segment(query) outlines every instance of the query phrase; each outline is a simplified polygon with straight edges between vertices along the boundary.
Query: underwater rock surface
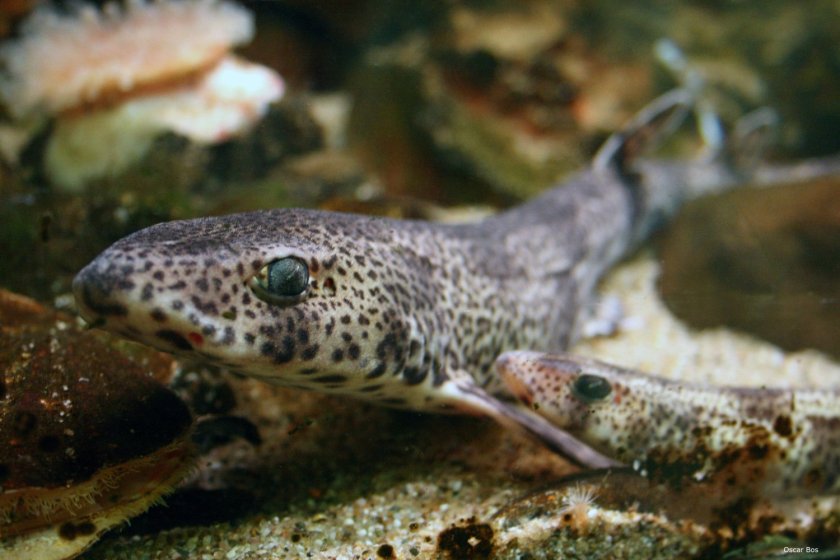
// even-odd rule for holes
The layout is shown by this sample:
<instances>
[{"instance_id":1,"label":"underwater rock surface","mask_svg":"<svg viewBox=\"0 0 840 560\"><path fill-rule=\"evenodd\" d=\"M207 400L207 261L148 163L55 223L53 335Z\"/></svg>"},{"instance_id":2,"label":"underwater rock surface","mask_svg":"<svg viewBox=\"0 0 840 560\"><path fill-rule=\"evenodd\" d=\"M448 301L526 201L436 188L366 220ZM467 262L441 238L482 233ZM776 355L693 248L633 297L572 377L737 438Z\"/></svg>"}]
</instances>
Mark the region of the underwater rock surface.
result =
<instances>
[{"instance_id":1,"label":"underwater rock surface","mask_svg":"<svg viewBox=\"0 0 840 560\"><path fill-rule=\"evenodd\" d=\"M149 374L155 370L162 375L172 363L156 352L136 352L132 357L93 333L80 331L73 318L50 311L29 299L0 289L0 485L0 557L69 558L88 546L109 528L148 508L180 480L189 466L190 446L185 437L193 420L178 397Z\"/></svg>"},{"instance_id":2,"label":"underwater rock surface","mask_svg":"<svg viewBox=\"0 0 840 560\"><path fill-rule=\"evenodd\" d=\"M665 302L674 313L694 328L703 329L725 326L751 333L789 350L814 348L840 358L840 185L840 177L831 177L766 189L745 189L698 201L685 207L664 237L662 245L663 271L659 283Z\"/></svg>"}]
</instances>

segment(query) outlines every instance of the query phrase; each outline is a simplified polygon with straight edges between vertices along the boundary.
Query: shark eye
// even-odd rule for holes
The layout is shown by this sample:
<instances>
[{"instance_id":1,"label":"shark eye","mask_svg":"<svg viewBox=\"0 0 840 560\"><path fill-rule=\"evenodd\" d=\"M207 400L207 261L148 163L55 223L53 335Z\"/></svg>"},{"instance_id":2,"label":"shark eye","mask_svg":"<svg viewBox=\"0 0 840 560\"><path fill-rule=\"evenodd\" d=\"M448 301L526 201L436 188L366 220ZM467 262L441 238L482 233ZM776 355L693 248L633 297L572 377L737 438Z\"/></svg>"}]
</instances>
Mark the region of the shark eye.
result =
<instances>
[{"instance_id":1,"label":"shark eye","mask_svg":"<svg viewBox=\"0 0 840 560\"><path fill-rule=\"evenodd\" d=\"M265 265L260 270L249 282L250 287L257 297L269 303L284 305L290 305L302 301L309 288L309 274L307 265L300 259L293 257L287 257L272 261Z\"/></svg>"},{"instance_id":2,"label":"shark eye","mask_svg":"<svg viewBox=\"0 0 840 560\"><path fill-rule=\"evenodd\" d=\"M587 403L592 403L602 400L608 396L612 390L609 381L603 377L590 374L581 374L575 380L572 387L573 393L581 400Z\"/></svg>"}]
</instances>

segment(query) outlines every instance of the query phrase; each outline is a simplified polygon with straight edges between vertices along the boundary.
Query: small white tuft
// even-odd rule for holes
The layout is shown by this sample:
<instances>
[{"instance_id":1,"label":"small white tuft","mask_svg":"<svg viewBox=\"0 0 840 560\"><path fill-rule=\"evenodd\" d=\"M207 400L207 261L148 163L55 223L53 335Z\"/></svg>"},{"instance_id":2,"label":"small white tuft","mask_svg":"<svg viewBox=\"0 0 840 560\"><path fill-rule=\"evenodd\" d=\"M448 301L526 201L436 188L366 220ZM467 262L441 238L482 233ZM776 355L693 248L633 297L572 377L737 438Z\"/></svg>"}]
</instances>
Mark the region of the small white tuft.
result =
<instances>
[{"instance_id":1,"label":"small white tuft","mask_svg":"<svg viewBox=\"0 0 840 560\"><path fill-rule=\"evenodd\" d=\"M594 511L593 507L598 493L597 487L590 485L583 485L578 483L568 489L561 502L562 506L560 513L569 523L579 530L588 530L590 518Z\"/></svg>"}]
</instances>

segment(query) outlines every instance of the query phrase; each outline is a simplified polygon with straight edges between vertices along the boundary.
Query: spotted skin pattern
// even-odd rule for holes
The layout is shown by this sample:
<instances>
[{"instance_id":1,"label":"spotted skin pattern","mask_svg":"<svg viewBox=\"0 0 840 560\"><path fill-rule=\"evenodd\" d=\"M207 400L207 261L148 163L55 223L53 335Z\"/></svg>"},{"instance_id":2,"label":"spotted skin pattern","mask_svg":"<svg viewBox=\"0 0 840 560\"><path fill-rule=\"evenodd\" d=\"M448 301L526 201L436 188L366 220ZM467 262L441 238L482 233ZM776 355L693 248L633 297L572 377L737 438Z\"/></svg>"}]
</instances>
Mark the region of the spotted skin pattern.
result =
<instances>
[{"instance_id":1,"label":"spotted skin pattern","mask_svg":"<svg viewBox=\"0 0 840 560\"><path fill-rule=\"evenodd\" d=\"M524 347L539 350L564 349L577 337L588 317L597 279L686 198L739 184L742 179L723 164L654 165L635 158L639 150L650 145L691 102L679 89L653 102L602 148L593 166L535 200L474 225L447 225L297 209L280 209L158 224L116 242L79 273L73 285L81 314L93 324L167 351L191 355L285 386L351 396L389 406L428 411L448 411L488 415L509 426L522 427L577 463L600 467L615 463L582 446L532 412L502 401L511 399L492 366L501 351ZM308 264L309 290L303 300L290 306L265 303L249 287L249 280L267 263L292 256Z\"/></svg>"},{"instance_id":2,"label":"spotted skin pattern","mask_svg":"<svg viewBox=\"0 0 840 560\"><path fill-rule=\"evenodd\" d=\"M840 493L840 389L788 389L717 387L677 382L573 355L515 351L502 354L496 364L501 378L520 400L553 423L602 452L644 472L654 479L678 485L701 482L726 494L739 493L785 498Z\"/></svg>"}]
</instances>

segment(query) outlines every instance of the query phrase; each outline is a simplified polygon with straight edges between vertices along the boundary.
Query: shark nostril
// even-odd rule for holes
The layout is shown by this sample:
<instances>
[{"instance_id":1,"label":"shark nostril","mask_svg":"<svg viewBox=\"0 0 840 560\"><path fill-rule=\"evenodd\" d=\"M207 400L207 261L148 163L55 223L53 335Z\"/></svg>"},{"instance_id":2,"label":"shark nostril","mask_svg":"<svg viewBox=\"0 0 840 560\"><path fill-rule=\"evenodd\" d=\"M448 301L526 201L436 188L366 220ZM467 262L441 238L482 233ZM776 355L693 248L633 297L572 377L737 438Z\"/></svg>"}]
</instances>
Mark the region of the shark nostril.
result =
<instances>
[{"instance_id":1,"label":"shark nostril","mask_svg":"<svg viewBox=\"0 0 840 560\"><path fill-rule=\"evenodd\" d=\"M81 313L85 319L95 321L108 316L128 316L128 310L124 305L107 300L112 291L109 287L113 284L102 274L88 266L78 273L72 284L73 293Z\"/></svg>"}]
</instances>

